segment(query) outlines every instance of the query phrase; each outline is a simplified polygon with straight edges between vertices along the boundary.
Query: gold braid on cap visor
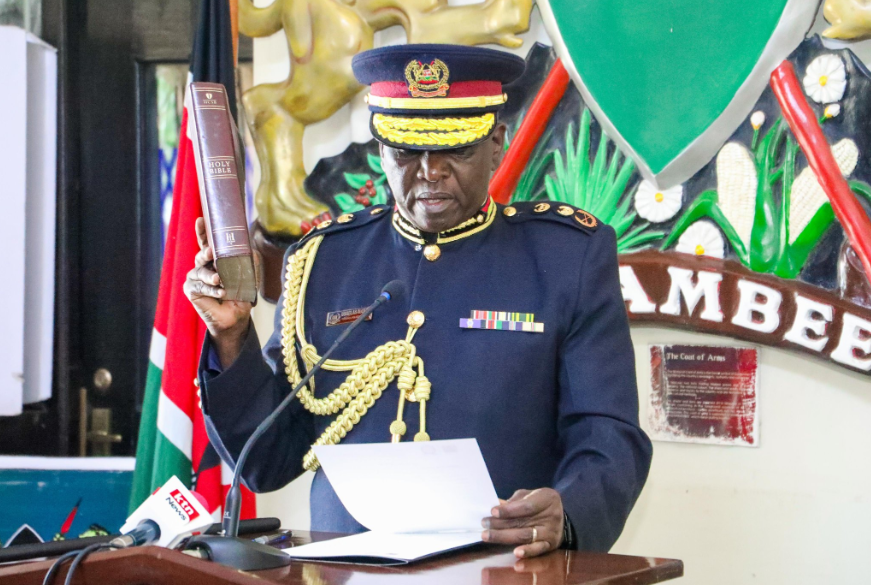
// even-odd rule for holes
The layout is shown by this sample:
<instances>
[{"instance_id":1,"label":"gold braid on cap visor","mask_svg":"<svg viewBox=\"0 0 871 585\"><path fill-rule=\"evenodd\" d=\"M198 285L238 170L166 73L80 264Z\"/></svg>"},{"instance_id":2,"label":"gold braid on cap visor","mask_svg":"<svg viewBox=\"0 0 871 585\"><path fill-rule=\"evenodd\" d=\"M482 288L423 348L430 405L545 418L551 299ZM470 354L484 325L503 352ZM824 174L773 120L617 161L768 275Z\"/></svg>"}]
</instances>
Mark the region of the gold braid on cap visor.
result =
<instances>
[{"instance_id":1,"label":"gold braid on cap visor","mask_svg":"<svg viewBox=\"0 0 871 585\"><path fill-rule=\"evenodd\" d=\"M471 143L488 135L495 125L495 114L487 113L480 116L472 117L449 118L398 117L375 113L372 119L373 126L379 137L393 143L421 146L454 146Z\"/></svg>"}]
</instances>

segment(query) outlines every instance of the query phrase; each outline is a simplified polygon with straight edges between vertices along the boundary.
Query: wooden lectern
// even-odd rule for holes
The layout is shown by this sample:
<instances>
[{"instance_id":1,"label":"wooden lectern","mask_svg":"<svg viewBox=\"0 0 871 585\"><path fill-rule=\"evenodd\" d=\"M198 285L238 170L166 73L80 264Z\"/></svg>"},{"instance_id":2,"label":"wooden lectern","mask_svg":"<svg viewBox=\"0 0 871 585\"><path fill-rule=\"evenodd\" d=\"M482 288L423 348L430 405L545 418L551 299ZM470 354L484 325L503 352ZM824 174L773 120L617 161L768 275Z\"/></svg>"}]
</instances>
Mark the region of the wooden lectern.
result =
<instances>
[{"instance_id":1,"label":"wooden lectern","mask_svg":"<svg viewBox=\"0 0 871 585\"><path fill-rule=\"evenodd\" d=\"M557 551L541 557L516 562L510 546L482 545L401 567L379 567L294 561L290 566L272 570L245 573L167 549L151 547L96 553L83 562L77 570L73 585L343 585L347 583L393 583L400 585L405 582L462 585L519 585L584 584L609 585L625 584L642 585L657 583L683 576L683 563L678 560L568 551ZM0 565L0 585L40 585L52 561ZM288 547L337 536L295 531ZM63 584L68 564L55 577L54 584Z\"/></svg>"}]
</instances>

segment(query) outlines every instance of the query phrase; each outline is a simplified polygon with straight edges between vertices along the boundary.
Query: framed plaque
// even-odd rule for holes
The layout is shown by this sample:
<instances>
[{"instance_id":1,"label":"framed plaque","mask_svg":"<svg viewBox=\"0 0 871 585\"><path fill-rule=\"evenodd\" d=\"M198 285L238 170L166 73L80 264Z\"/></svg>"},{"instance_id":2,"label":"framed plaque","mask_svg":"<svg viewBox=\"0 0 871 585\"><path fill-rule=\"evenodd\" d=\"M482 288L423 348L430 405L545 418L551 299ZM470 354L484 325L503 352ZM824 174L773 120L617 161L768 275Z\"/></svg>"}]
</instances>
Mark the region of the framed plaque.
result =
<instances>
[{"instance_id":1,"label":"framed plaque","mask_svg":"<svg viewBox=\"0 0 871 585\"><path fill-rule=\"evenodd\" d=\"M651 345L651 391L649 418L653 440L744 446L757 446L759 429L758 412L758 352L757 348L693 345Z\"/></svg>"}]
</instances>

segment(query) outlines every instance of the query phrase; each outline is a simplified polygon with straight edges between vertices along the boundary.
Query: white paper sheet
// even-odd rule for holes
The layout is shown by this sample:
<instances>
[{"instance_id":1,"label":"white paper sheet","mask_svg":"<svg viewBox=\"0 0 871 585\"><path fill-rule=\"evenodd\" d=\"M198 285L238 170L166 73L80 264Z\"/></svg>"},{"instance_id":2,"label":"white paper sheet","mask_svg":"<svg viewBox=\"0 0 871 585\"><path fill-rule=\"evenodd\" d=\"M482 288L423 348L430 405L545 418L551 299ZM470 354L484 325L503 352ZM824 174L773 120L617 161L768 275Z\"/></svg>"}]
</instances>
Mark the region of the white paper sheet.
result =
<instances>
[{"instance_id":1,"label":"white paper sheet","mask_svg":"<svg viewBox=\"0 0 871 585\"><path fill-rule=\"evenodd\" d=\"M389 559L405 562L415 560L438 553L474 544L481 541L480 530L473 532L408 534L386 533L372 531L284 550L293 558L329 559Z\"/></svg>"},{"instance_id":2,"label":"white paper sheet","mask_svg":"<svg viewBox=\"0 0 871 585\"><path fill-rule=\"evenodd\" d=\"M303 558L380 557L408 561L480 541L481 521L499 501L476 439L442 441L325 446L315 447L315 452L333 488L350 514L371 532L286 550L291 556Z\"/></svg>"}]
</instances>

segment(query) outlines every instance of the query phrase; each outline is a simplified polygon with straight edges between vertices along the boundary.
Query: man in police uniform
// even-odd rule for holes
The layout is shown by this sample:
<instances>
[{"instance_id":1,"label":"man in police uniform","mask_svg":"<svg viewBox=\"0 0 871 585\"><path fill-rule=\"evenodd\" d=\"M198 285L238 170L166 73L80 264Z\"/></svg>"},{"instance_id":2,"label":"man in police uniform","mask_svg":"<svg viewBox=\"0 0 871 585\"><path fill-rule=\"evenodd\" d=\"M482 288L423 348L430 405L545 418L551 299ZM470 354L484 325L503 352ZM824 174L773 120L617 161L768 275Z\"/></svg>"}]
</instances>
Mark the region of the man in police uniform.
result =
<instances>
[{"instance_id":1,"label":"man in police uniform","mask_svg":"<svg viewBox=\"0 0 871 585\"><path fill-rule=\"evenodd\" d=\"M516 545L517 557L535 556L560 547L606 551L614 544L647 477L652 445L639 426L633 351L619 283L614 231L584 211L554 201L498 206L488 195L488 181L502 158L506 127L495 118L506 98L502 86L522 74L524 61L503 51L447 45L402 45L366 51L353 59L354 71L361 83L370 85L371 132L380 143L383 166L396 206L375 206L320 225L288 251L283 296L278 303L274 332L262 355L247 303L225 302L201 220L196 225L202 249L184 287L209 328L200 368L203 407L213 443L226 460L234 461L246 439L388 281L402 280L408 292L382 307L347 339L308 387L261 440L246 463L244 478L254 491L276 490L307 469L316 471L311 494L312 530L340 532L363 531L340 503L310 450L312 445L476 437L500 498L507 498L482 520L484 541Z\"/></svg>"}]
</instances>

